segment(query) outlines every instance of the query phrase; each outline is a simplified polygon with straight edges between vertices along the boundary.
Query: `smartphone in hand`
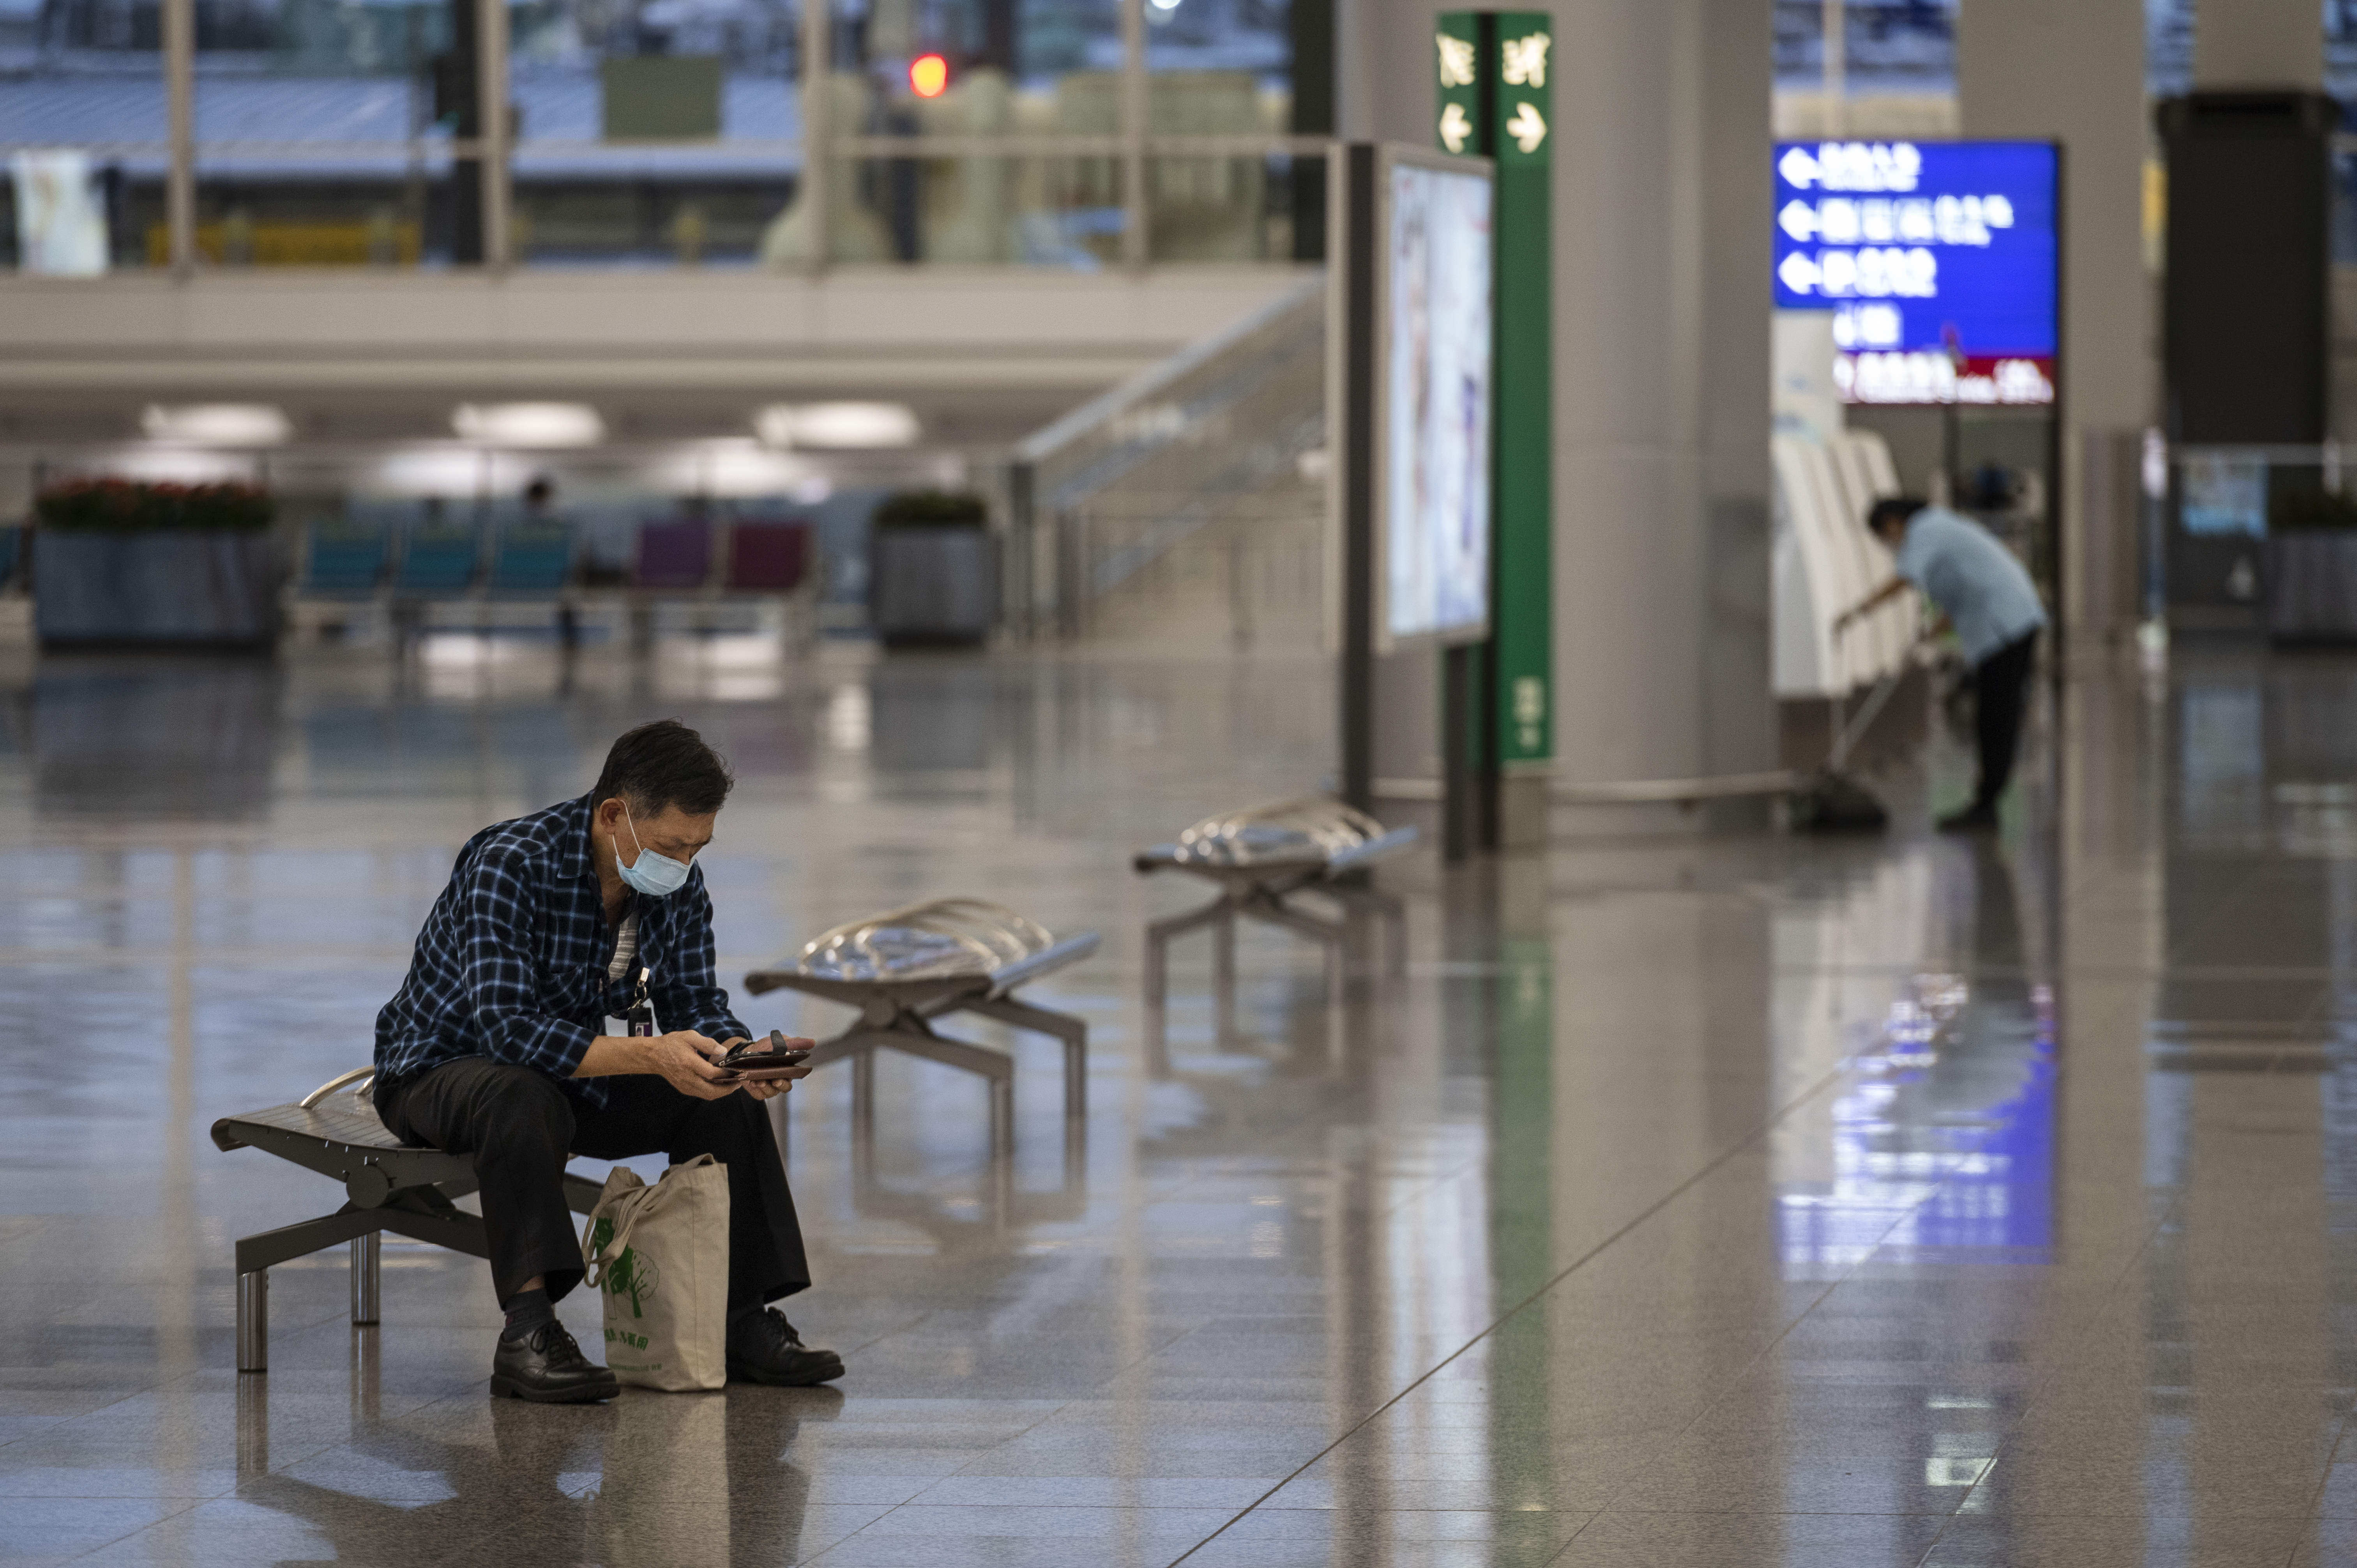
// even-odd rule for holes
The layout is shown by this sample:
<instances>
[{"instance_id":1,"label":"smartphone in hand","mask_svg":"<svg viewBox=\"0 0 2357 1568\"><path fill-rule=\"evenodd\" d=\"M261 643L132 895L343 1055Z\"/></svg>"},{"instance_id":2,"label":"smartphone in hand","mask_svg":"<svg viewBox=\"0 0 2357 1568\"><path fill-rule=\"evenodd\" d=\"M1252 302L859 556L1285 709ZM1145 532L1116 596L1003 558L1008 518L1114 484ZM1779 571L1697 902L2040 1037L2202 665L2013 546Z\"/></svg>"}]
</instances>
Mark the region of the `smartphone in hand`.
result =
<instances>
[{"instance_id":1,"label":"smartphone in hand","mask_svg":"<svg viewBox=\"0 0 2357 1568\"><path fill-rule=\"evenodd\" d=\"M808 1038L786 1036L775 1029L765 1039L742 1041L728 1049L714 1065L741 1081L770 1081L788 1076L784 1069L802 1065L814 1049L815 1041Z\"/></svg>"}]
</instances>

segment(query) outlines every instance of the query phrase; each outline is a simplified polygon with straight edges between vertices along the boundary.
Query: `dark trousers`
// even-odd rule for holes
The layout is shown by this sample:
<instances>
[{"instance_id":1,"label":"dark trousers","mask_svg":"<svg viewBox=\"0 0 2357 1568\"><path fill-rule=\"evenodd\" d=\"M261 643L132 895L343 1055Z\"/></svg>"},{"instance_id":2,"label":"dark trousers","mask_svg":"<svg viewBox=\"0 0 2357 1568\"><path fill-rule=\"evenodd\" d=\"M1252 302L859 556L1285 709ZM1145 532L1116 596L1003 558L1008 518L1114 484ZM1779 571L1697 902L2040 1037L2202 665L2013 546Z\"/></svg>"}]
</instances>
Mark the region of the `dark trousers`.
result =
<instances>
[{"instance_id":1,"label":"dark trousers","mask_svg":"<svg viewBox=\"0 0 2357 1568\"><path fill-rule=\"evenodd\" d=\"M575 1100L544 1073L478 1057L447 1062L379 1096L375 1105L387 1128L405 1142L474 1155L495 1287L503 1305L534 1275L544 1275L552 1301L566 1294L583 1275L578 1221L565 1204L561 1179L570 1155L609 1160L662 1152L674 1165L708 1153L726 1167L730 1198L729 1310L732 1315L808 1287L810 1276L798 1221L765 1106L741 1091L710 1101L684 1095L656 1076L605 1079L609 1102L602 1110Z\"/></svg>"},{"instance_id":2,"label":"dark trousers","mask_svg":"<svg viewBox=\"0 0 2357 1568\"><path fill-rule=\"evenodd\" d=\"M1977 807L1995 807L2008 781L2017 757L2039 634L2034 630L1992 654L1976 665L1975 677L1979 779L1973 803Z\"/></svg>"}]
</instances>

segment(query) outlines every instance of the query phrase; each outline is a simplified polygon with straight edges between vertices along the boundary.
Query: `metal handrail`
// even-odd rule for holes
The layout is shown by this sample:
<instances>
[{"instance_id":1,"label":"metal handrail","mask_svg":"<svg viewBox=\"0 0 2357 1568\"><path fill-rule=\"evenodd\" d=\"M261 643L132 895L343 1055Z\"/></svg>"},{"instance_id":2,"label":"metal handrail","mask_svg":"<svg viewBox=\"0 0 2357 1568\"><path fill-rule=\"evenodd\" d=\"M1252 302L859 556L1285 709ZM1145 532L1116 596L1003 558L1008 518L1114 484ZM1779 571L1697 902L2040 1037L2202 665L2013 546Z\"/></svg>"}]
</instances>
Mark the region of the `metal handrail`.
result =
<instances>
[{"instance_id":1,"label":"metal handrail","mask_svg":"<svg viewBox=\"0 0 2357 1568\"><path fill-rule=\"evenodd\" d=\"M371 1066L350 1070L340 1074L311 1091L296 1102L299 1109L313 1109L319 1101L348 1085L362 1079L372 1079L376 1073L376 1068Z\"/></svg>"}]
</instances>

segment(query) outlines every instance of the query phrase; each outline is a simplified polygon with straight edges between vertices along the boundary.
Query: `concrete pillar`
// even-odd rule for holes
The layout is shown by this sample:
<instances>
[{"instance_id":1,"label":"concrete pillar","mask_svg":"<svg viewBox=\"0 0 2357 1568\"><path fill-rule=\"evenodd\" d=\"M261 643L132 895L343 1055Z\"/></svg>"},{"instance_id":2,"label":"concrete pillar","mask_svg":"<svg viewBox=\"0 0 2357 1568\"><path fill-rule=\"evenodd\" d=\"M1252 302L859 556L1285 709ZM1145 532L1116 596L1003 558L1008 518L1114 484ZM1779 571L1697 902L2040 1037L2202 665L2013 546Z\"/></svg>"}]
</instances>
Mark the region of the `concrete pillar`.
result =
<instances>
[{"instance_id":1,"label":"concrete pillar","mask_svg":"<svg viewBox=\"0 0 2357 1568\"><path fill-rule=\"evenodd\" d=\"M2151 143L2145 77L2145 14L2142 0L1973 0L1957 11L1958 89L1963 135L1979 138L2053 138L2063 145L2064 249L2062 370L2065 429L2060 499L2066 583L2085 584L2107 564L2088 560L2087 438L2091 434L2139 430L2155 421L2158 374L2152 280L2145 266L2142 233L2144 167ZM2308 6L2311 30L2320 33L2313 3ZM2279 0L2246 0L2261 7Z\"/></svg>"},{"instance_id":2,"label":"concrete pillar","mask_svg":"<svg viewBox=\"0 0 2357 1568\"><path fill-rule=\"evenodd\" d=\"M2323 83L2323 26L2316 0L2198 0L2195 18L2193 75L2196 91L2257 87L2321 91Z\"/></svg>"},{"instance_id":3,"label":"concrete pillar","mask_svg":"<svg viewBox=\"0 0 2357 1568\"><path fill-rule=\"evenodd\" d=\"M1775 748L1768 661L1770 9L1751 0L1565 0L1555 7L1555 642L1557 775L1576 782L1676 778L1773 767ZM1340 134L1433 145L1433 17L1465 0L1340 0Z\"/></svg>"}]
</instances>

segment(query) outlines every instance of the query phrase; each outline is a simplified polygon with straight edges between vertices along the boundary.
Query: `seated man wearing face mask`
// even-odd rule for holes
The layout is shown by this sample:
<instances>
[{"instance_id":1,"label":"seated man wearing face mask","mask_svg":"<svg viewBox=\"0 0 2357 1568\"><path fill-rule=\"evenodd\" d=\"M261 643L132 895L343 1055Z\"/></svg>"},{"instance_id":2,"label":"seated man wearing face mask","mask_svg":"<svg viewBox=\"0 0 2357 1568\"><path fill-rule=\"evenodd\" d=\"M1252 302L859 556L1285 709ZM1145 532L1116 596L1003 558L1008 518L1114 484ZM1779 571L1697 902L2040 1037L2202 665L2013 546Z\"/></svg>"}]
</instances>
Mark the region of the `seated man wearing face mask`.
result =
<instances>
[{"instance_id":1,"label":"seated man wearing face mask","mask_svg":"<svg viewBox=\"0 0 2357 1568\"><path fill-rule=\"evenodd\" d=\"M727 1369L730 1379L800 1387L840 1377L843 1363L831 1352L808 1348L771 1302L810 1284L802 1236L763 1101L791 1083L739 1083L711 1062L747 1034L716 981L711 906L695 856L706 845L733 780L719 757L683 724L665 720L632 729L616 741L590 793L479 832L465 846L417 940L408 978L377 1018L374 1101L384 1125L404 1141L474 1156L496 1290L507 1318L493 1357L491 1391L539 1402L583 1402L612 1397L616 1380L582 1353L552 1308L583 1276L577 1229L561 1188L568 1155L613 1159L662 1152L675 1164L708 1153L726 1166L730 1200ZM632 1035L606 1026L639 1001L642 991L663 1034Z\"/></svg>"}]
</instances>

